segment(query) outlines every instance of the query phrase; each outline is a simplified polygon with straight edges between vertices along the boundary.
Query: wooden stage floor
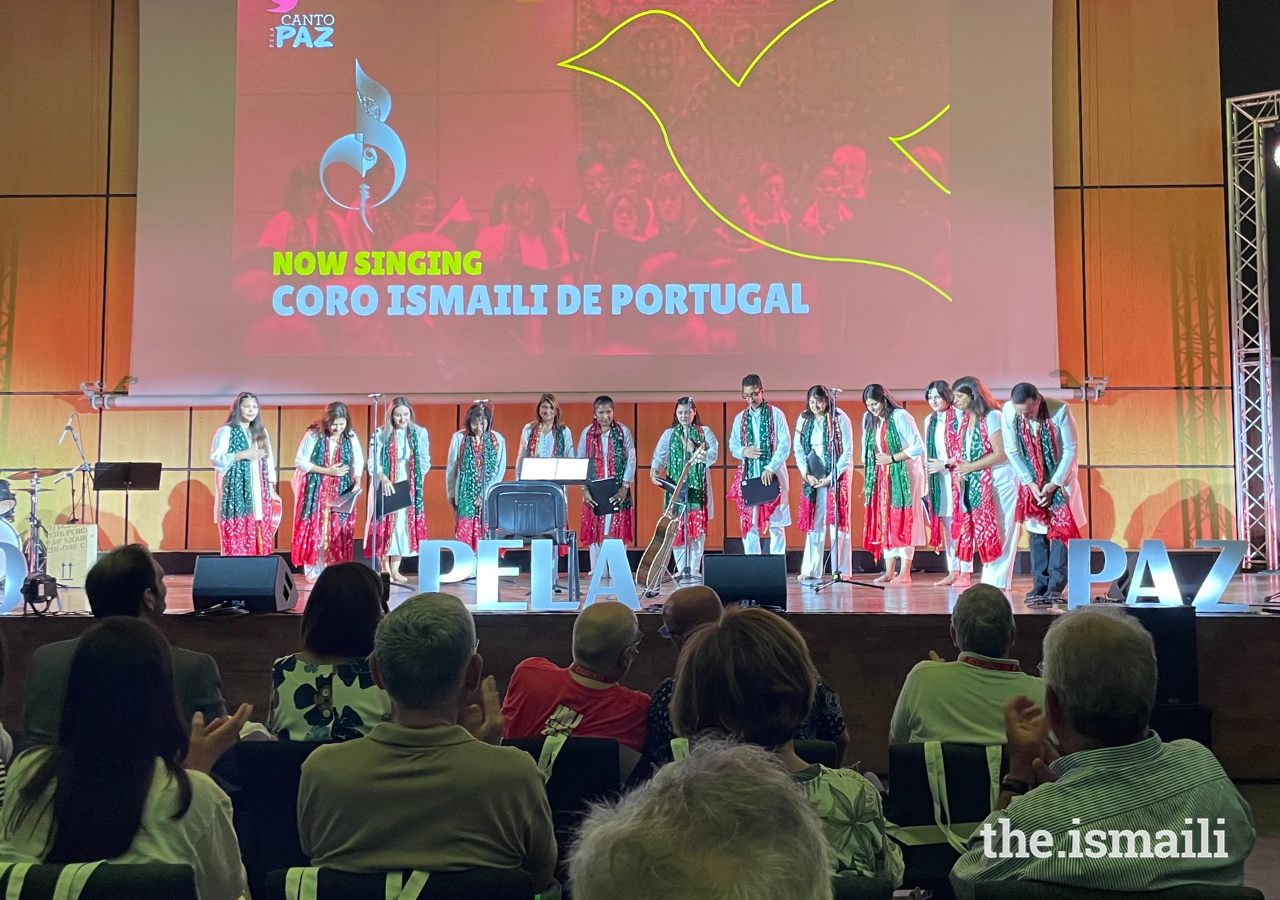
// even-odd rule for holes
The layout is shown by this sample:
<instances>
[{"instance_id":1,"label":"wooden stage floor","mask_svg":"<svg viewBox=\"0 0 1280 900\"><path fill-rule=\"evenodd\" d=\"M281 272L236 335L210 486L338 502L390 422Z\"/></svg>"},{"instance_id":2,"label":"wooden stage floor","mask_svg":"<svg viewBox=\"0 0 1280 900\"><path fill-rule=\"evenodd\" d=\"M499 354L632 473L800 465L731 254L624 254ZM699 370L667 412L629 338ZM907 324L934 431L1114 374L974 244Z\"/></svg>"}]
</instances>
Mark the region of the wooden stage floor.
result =
<instances>
[{"instance_id":1,"label":"wooden stage floor","mask_svg":"<svg viewBox=\"0 0 1280 900\"><path fill-rule=\"evenodd\" d=\"M841 698L852 740L847 762L861 761L874 771L886 772L888 726L904 677L931 649L952 660L956 656L949 638L949 614L960 591L932 586L938 575L921 575L910 587L891 586L882 591L842 584L816 594L791 580L788 617L805 638L817 668ZM1280 717L1273 686L1280 682L1280 616L1252 614L1198 616L1196 657L1178 663L1197 667L1199 702L1213 711L1213 749L1232 778L1280 780L1280 745L1273 739ZM212 655L220 667L227 703L253 702L258 720L266 713L272 661L300 649L300 614L208 616L183 615L191 609L191 576L167 577L169 613L159 625L172 644ZM502 691L519 661L541 655L562 666L570 663L573 612L528 613L528 577L502 584L503 610L477 612L476 626L486 673L495 675ZM9 653L0 695L0 719L10 731L22 730L22 702L27 662L36 646L77 636L93 624L90 615L73 613L46 617L0 616L0 632ZM676 658L672 645L658 634L662 617L649 607L638 615L643 638L638 656L623 683L650 692L674 672ZM1027 672L1034 672L1041 659L1041 640L1060 609L1027 609L1020 597L1031 587L1028 577L1015 578L1012 603L1018 631L1012 654ZM1280 588L1280 577L1249 575L1233 579L1226 600L1259 603ZM63 601L68 609L83 608L83 593L66 591ZM450 588L474 608L474 585L461 585ZM304 607L307 587L304 583L298 610ZM411 597L411 590L396 590L398 597Z\"/></svg>"},{"instance_id":2,"label":"wooden stage floor","mask_svg":"<svg viewBox=\"0 0 1280 900\"><path fill-rule=\"evenodd\" d=\"M836 584L819 591L798 583L794 575L788 576L788 613L890 614L895 615L948 615L962 589L935 586L938 574L918 573L910 585L887 585L884 590L856 585ZM1268 596L1280 591L1280 575L1244 575L1233 578L1223 599L1227 603L1263 604ZM484 609L477 612L516 613L528 612L529 581L527 576L501 579L499 610ZM166 579L168 612L173 615L193 611L190 575L168 575ZM1009 595L1015 615L1054 615L1066 608L1028 608L1022 599L1032 586L1031 576L1016 576ZM460 597L469 608L476 608L474 583L443 585L445 591ZM83 591L63 590L61 598L67 611L88 610ZM412 588L392 587L392 605L416 593L417 577L411 576ZM299 590L298 613L304 608L311 584L296 575ZM641 605L661 604L676 586L668 580L659 596ZM584 596L589 582L589 576L583 575L581 581ZM564 611L571 613L575 610L566 603ZM869 583L874 575L859 578ZM1280 602L1273 606L1280 613ZM1102 593L1100 585L1093 593Z\"/></svg>"}]
</instances>

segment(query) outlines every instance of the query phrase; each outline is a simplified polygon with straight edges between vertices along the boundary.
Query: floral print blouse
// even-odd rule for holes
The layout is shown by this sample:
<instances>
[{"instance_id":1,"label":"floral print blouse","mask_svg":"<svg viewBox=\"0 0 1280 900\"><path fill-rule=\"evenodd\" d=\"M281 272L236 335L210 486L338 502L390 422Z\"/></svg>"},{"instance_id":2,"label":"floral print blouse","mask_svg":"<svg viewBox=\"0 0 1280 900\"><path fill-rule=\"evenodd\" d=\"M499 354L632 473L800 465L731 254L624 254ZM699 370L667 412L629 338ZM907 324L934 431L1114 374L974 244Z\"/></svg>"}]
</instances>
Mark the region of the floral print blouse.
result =
<instances>
[{"instance_id":1,"label":"floral print blouse","mask_svg":"<svg viewBox=\"0 0 1280 900\"><path fill-rule=\"evenodd\" d=\"M367 658L356 658L340 665L315 665L303 662L293 654L274 661L272 672L272 684L267 728L281 740L339 742L365 736L380 722L390 721L391 707L389 696L373 682Z\"/></svg>"}]
</instances>

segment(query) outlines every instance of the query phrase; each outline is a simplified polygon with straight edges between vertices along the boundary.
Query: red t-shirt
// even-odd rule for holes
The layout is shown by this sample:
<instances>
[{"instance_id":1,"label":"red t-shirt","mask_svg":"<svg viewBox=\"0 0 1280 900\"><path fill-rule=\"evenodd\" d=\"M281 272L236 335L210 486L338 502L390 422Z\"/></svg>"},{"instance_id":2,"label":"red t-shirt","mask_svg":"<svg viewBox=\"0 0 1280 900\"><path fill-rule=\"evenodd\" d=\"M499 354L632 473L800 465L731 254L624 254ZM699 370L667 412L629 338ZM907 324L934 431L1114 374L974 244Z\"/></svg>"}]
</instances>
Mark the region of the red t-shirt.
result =
<instances>
[{"instance_id":1,"label":"red t-shirt","mask_svg":"<svg viewBox=\"0 0 1280 900\"><path fill-rule=\"evenodd\" d=\"M544 658L531 658L520 663L514 671L503 700L504 738L531 738L554 734L568 734L579 737L611 738L639 752L643 747L650 695L615 684L607 689L595 689L582 685L573 679L568 669L560 668Z\"/></svg>"}]
</instances>

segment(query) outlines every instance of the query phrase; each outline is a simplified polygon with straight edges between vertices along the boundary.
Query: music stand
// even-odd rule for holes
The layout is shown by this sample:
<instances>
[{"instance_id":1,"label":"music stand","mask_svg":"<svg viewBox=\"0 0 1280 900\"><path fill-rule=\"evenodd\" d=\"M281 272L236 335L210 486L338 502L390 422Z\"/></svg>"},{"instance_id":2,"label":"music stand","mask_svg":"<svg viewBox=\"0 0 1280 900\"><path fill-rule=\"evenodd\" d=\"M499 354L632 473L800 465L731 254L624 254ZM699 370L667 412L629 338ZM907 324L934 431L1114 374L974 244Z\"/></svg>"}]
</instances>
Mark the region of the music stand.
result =
<instances>
[{"instance_id":1,"label":"music stand","mask_svg":"<svg viewBox=\"0 0 1280 900\"><path fill-rule=\"evenodd\" d=\"M93 472L93 485L95 493L106 491L123 491L125 495L124 524L124 542L129 543L129 501L131 491L159 491L162 469L162 463L116 462L100 462L95 464Z\"/></svg>"},{"instance_id":2,"label":"music stand","mask_svg":"<svg viewBox=\"0 0 1280 900\"><path fill-rule=\"evenodd\" d=\"M527 457L522 461L518 476L518 480L553 482L558 486L568 510L568 498L567 487L571 485L581 486L587 484L591 460L568 457L553 457L547 458ZM575 556L569 562L567 576L572 597L577 599L580 592L578 561L576 555L577 547L576 534L570 545ZM559 583L557 563L553 592L558 593L564 592Z\"/></svg>"}]
</instances>

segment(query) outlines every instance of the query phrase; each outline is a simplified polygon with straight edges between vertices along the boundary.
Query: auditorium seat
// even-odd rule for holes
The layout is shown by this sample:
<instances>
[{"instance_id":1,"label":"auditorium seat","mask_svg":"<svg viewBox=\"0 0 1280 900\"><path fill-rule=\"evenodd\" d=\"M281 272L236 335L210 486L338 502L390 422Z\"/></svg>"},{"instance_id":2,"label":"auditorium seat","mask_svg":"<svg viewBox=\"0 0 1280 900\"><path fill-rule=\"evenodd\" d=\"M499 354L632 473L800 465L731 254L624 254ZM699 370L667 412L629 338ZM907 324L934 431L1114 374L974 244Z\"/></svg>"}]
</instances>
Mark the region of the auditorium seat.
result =
<instances>
[{"instance_id":1,"label":"auditorium seat","mask_svg":"<svg viewBox=\"0 0 1280 900\"><path fill-rule=\"evenodd\" d=\"M904 887L920 887L937 891L943 896L951 896L949 873L960 854L939 825L947 824L958 841L963 841L992 810L994 790L1008 767L1007 749L993 747L989 756L987 747L973 744L945 743L932 745L941 762L942 782L945 786L945 797L939 797L939 811L936 817L925 743L891 745L889 749L889 791L884 804L885 818L890 825L888 833L902 845L905 868ZM994 786L989 768L995 765L997 750L1000 755Z\"/></svg>"},{"instance_id":2,"label":"auditorium seat","mask_svg":"<svg viewBox=\"0 0 1280 900\"><path fill-rule=\"evenodd\" d=\"M418 896L418 900L533 900L536 894L532 876L523 870L472 869L463 871L431 873ZM403 882L397 879L389 890L387 873L357 874L321 868L314 870L317 874L315 894L304 893L297 895L286 891L287 869L274 870L266 876L264 893L254 895L255 900L381 900L399 895L394 888ZM407 879L410 873L390 873L392 878Z\"/></svg>"},{"instance_id":3,"label":"auditorium seat","mask_svg":"<svg viewBox=\"0 0 1280 900\"><path fill-rule=\"evenodd\" d=\"M194 872L189 865L100 863L96 865L85 882L78 900L197 900ZM0 896L9 896L12 882L18 872L24 875L20 895L23 900L50 900L68 895L57 893L58 881L64 870L87 864L55 865L5 865L0 880Z\"/></svg>"},{"instance_id":4,"label":"auditorium seat","mask_svg":"<svg viewBox=\"0 0 1280 900\"><path fill-rule=\"evenodd\" d=\"M235 814L235 824L252 896L257 897L268 872L277 869L309 865L310 860L302 853L297 825L297 808L301 766L310 753L323 744L319 742L285 741L246 741L235 745L234 757L239 789L231 792Z\"/></svg>"},{"instance_id":5,"label":"auditorium seat","mask_svg":"<svg viewBox=\"0 0 1280 900\"><path fill-rule=\"evenodd\" d=\"M834 742L822 740L795 740L793 747L794 751L799 758L810 765L819 764L831 769L840 768L842 761L839 754L837 746Z\"/></svg>"},{"instance_id":6,"label":"auditorium seat","mask_svg":"<svg viewBox=\"0 0 1280 900\"><path fill-rule=\"evenodd\" d=\"M1252 888L1204 884L1192 884L1162 890L1141 892L1086 889L1030 880L1011 880L976 884L975 889L976 900L1265 900L1262 892Z\"/></svg>"},{"instance_id":7,"label":"auditorium seat","mask_svg":"<svg viewBox=\"0 0 1280 900\"><path fill-rule=\"evenodd\" d=\"M892 883L884 879L866 877L848 874L842 874L832 877L833 900L892 900L894 889Z\"/></svg>"},{"instance_id":8,"label":"auditorium seat","mask_svg":"<svg viewBox=\"0 0 1280 900\"><path fill-rule=\"evenodd\" d=\"M547 794L562 860L575 835L578 824L590 803L602 801L620 793L623 781L618 742L611 739L572 737L567 739L555 759L547 785ZM503 743L526 751L537 761L541 756L545 739L546 738L504 739Z\"/></svg>"}]
</instances>

